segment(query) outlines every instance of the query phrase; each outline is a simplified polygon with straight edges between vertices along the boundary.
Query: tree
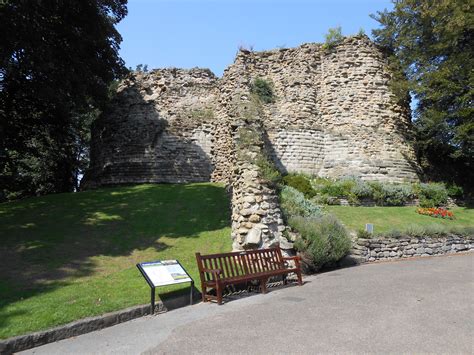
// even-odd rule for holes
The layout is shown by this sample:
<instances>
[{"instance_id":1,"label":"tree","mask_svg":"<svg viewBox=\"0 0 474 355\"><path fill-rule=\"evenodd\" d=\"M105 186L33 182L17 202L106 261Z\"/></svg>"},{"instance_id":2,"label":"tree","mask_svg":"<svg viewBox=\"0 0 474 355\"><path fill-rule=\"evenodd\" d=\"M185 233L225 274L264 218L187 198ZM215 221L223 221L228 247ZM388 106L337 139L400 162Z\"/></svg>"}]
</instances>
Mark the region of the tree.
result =
<instances>
[{"instance_id":1,"label":"tree","mask_svg":"<svg viewBox=\"0 0 474 355\"><path fill-rule=\"evenodd\" d=\"M107 102L109 84L127 71L118 53L121 36L114 27L127 13L126 0L2 0L0 6L0 95L0 200L47 193L72 191L77 185L77 173L85 164L90 123Z\"/></svg>"},{"instance_id":2,"label":"tree","mask_svg":"<svg viewBox=\"0 0 474 355\"><path fill-rule=\"evenodd\" d=\"M389 49L392 68L398 68L393 85L402 92L410 91L417 104L414 114L414 121L418 136L416 146L423 166L430 178L455 178L465 183L473 178L474 130L473 86L474 60L474 17L470 0L393 0L394 10L380 12L371 16L381 24L381 28L372 32L377 43Z\"/></svg>"}]
</instances>

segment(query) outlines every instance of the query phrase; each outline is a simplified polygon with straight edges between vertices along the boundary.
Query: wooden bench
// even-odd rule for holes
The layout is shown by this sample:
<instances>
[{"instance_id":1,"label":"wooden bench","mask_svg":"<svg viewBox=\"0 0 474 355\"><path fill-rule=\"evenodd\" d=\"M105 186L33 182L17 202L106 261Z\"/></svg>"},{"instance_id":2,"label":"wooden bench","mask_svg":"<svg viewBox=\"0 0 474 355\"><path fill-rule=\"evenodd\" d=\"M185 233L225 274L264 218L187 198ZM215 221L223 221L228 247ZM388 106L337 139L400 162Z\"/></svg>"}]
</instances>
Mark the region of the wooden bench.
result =
<instances>
[{"instance_id":1,"label":"wooden bench","mask_svg":"<svg viewBox=\"0 0 474 355\"><path fill-rule=\"evenodd\" d=\"M201 280L202 294L202 299L204 303L210 300L217 300L218 305L222 305L222 294L225 287L232 284L239 284L254 280L260 281L260 288L263 294L267 291L266 284L269 278L275 276L283 275L286 284L286 276L290 273L296 273L298 280L298 284L302 286L302 280L300 264L300 259L298 256L292 257L283 257L280 248L271 248L238 252L204 255L196 252L196 258ZM217 296L208 294L209 287L215 289ZM296 267L291 267L287 266L287 260L293 260Z\"/></svg>"}]
</instances>

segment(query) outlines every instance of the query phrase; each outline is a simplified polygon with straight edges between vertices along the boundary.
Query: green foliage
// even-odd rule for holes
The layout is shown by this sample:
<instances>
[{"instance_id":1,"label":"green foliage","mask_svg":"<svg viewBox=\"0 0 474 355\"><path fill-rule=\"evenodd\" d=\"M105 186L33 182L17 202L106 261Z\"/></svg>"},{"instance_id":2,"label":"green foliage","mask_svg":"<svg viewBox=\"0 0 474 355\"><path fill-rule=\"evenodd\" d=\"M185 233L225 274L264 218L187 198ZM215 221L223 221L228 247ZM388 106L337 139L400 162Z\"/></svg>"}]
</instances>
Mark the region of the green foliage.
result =
<instances>
[{"instance_id":1,"label":"green foliage","mask_svg":"<svg viewBox=\"0 0 474 355\"><path fill-rule=\"evenodd\" d=\"M422 166L429 177L435 179L455 179L471 189L470 182L474 180L474 108L472 104L474 93L472 82L472 73L474 69L474 31L472 15L472 1L466 0L421 1L405 0L393 1L393 9L380 12L371 16L381 24L381 28L373 31L375 41L389 50L391 66L395 73L393 78L394 86L402 90L410 90L417 103L414 122L417 130L417 138L416 147Z\"/></svg>"},{"instance_id":2,"label":"green foliage","mask_svg":"<svg viewBox=\"0 0 474 355\"><path fill-rule=\"evenodd\" d=\"M266 104L275 102L275 98L273 90L271 83L264 79L260 78L254 78L256 79L252 82L250 90L252 94L256 95L259 98L261 102Z\"/></svg>"},{"instance_id":3,"label":"green foliage","mask_svg":"<svg viewBox=\"0 0 474 355\"><path fill-rule=\"evenodd\" d=\"M358 36L365 36L366 34L365 30L363 30L365 29L361 27L357 33Z\"/></svg>"},{"instance_id":4,"label":"green foliage","mask_svg":"<svg viewBox=\"0 0 474 355\"><path fill-rule=\"evenodd\" d=\"M323 45L323 49L330 49L334 47L341 42L344 38L342 34L342 30L340 26L333 28L329 28L328 32L325 36L325 42Z\"/></svg>"},{"instance_id":5,"label":"green foliage","mask_svg":"<svg viewBox=\"0 0 474 355\"><path fill-rule=\"evenodd\" d=\"M337 180L333 180L321 178L312 179L311 184L315 194L314 201L318 203L331 204L338 198L346 198L350 204L355 205L359 204L361 199L368 198L374 200L377 205L382 206L402 206L406 203L418 197L420 199L422 207L430 207L444 205L447 201L448 191L445 185L441 183L411 184L409 183L390 183L373 181L367 182L353 176L348 176ZM453 195L462 196L463 190L458 186L452 185L451 192Z\"/></svg>"},{"instance_id":6,"label":"green foliage","mask_svg":"<svg viewBox=\"0 0 474 355\"><path fill-rule=\"evenodd\" d=\"M377 182L370 182L369 185L372 189L372 196L378 205L393 206L402 206L406 202L414 198L415 194L410 184L396 184Z\"/></svg>"},{"instance_id":7,"label":"green foliage","mask_svg":"<svg viewBox=\"0 0 474 355\"><path fill-rule=\"evenodd\" d=\"M284 186L281 191L280 196L280 203L283 214L288 219L295 216L308 217L318 217L322 215L321 208L305 198L303 193L294 188L290 186Z\"/></svg>"},{"instance_id":8,"label":"green foliage","mask_svg":"<svg viewBox=\"0 0 474 355\"><path fill-rule=\"evenodd\" d=\"M419 237L424 238L446 236L454 234L455 235L463 237L472 237L474 234L474 226L460 226L452 225L454 226L436 224L422 225L418 225L409 225L404 228L400 229L391 229L390 231L376 235L376 237L401 238L399 237Z\"/></svg>"},{"instance_id":9,"label":"green foliage","mask_svg":"<svg viewBox=\"0 0 474 355\"><path fill-rule=\"evenodd\" d=\"M417 225L424 226L434 224L450 226L469 227L474 227L474 209L470 208L462 207L451 208L450 210L457 217L453 220L438 218L428 218L417 213L417 208L408 206L400 207L364 207L364 208L352 206L327 206L323 208L330 213L336 215L344 224L349 229L353 231L357 231L364 228L366 223L370 223L374 225L374 232L381 233L387 232L394 228L403 229L409 225Z\"/></svg>"},{"instance_id":10,"label":"green foliage","mask_svg":"<svg viewBox=\"0 0 474 355\"><path fill-rule=\"evenodd\" d=\"M345 228L334 216L327 215L317 218L311 218L298 216L290 218L289 225L300 233L301 237L295 244L297 250L308 256L309 262L307 266L310 271L316 271L325 266L333 265L348 253L351 247L351 240Z\"/></svg>"},{"instance_id":11,"label":"green foliage","mask_svg":"<svg viewBox=\"0 0 474 355\"><path fill-rule=\"evenodd\" d=\"M351 188L351 192L359 199L364 198L368 198L372 197L373 191L371 186L368 182L364 181L359 178L355 178L354 180L354 184Z\"/></svg>"},{"instance_id":12,"label":"green foliage","mask_svg":"<svg viewBox=\"0 0 474 355\"><path fill-rule=\"evenodd\" d=\"M78 183L78 175L87 163L89 130L90 123L96 116L98 111L104 108L109 98L109 83L127 72L118 53L121 37L114 26L127 14L126 0L95 0L91 1L57 2L4 1L0 3L0 123L0 199L11 199L32 195L74 190Z\"/></svg>"},{"instance_id":13,"label":"green foliage","mask_svg":"<svg viewBox=\"0 0 474 355\"><path fill-rule=\"evenodd\" d=\"M148 65L146 64L138 64L135 69L136 73L137 72L147 73L148 71Z\"/></svg>"},{"instance_id":14,"label":"green foliage","mask_svg":"<svg viewBox=\"0 0 474 355\"><path fill-rule=\"evenodd\" d=\"M421 183L415 187L418 193L419 198L421 207L435 207L445 205L447 201L448 197L448 193L446 188L444 184L438 183Z\"/></svg>"},{"instance_id":15,"label":"green foliage","mask_svg":"<svg viewBox=\"0 0 474 355\"><path fill-rule=\"evenodd\" d=\"M459 186L454 183L450 184L449 183L446 187L448 196L452 198L460 198L463 196L464 192L463 188L460 186Z\"/></svg>"},{"instance_id":16,"label":"green foliage","mask_svg":"<svg viewBox=\"0 0 474 355\"><path fill-rule=\"evenodd\" d=\"M313 197L316 193L316 192L313 188L309 179L305 176L301 174L290 174L283 177L283 181L285 185L290 186L296 189L304 194L305 198L309 199Z\"/></svg>"},{"instance_id":17,"label":"green foliage","mask_svg":"<svg viewBox=\"0 0 474 355\"><path fill-rule=\"evenodd\" d=\"M364 239L368 239L374 236L370 233L364 229L358 229L357 232L357 238Z\"/></svg>"},{"instance_id":18,"label":"green foliage","mask_svg":"<svg viewBox=\"0 0 474 355\"><path fill-rule=\"evenodd\" d=\"M247 128L242 127L238 129L237 152L239 159L246 160L258 166L259 170L259 176L271 184L276 185L281 182L282 176L271 160L267 156L262 146L262 139L258 131L251 127Z\"/></svg>"},{"instance_id":19,"label":"green foliage","mask_svg":"<svg viewBox=\"0 0 474 355\"><path fill-rule=\"evenodd\" d=\"M282 179L282 175L276 168L273 162L272 162L266 157L262 154L258 154L255 163L259 168L260 176L264 179L269 182L273 185L280 183Z\"/></svg>"}]
</instances>

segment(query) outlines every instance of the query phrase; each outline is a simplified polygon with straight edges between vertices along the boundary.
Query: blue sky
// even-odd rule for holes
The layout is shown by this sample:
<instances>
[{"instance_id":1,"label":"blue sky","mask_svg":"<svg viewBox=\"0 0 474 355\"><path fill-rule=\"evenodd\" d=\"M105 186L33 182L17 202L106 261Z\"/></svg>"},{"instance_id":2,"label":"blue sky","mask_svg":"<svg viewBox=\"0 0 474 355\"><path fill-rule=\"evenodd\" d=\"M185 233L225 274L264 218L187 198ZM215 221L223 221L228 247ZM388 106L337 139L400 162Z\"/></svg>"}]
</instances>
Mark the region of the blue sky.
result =
<instances>
[{"instance_id":1,"label":"blue sky","mask_svg":"<svg viewBox=\"0 0 474 355\"><path fill-rule=\"evenodd\" d=\"M117 26L123 38L120 52L128 67L135 68L137 64L147 64L149 68L172 67L190 68L197 67L210 68L215 74L220 76L225 68L232 63L239 46L261 50L283 47L293 47L308 42L323 42L325 34L330 27L341 26L343 34L347 35L357 33L362 27L368 35L378 24L368 15L392 6L391 1L385 0L233 0L129 0L127 17Z\"/></svg>"}]
</instances>

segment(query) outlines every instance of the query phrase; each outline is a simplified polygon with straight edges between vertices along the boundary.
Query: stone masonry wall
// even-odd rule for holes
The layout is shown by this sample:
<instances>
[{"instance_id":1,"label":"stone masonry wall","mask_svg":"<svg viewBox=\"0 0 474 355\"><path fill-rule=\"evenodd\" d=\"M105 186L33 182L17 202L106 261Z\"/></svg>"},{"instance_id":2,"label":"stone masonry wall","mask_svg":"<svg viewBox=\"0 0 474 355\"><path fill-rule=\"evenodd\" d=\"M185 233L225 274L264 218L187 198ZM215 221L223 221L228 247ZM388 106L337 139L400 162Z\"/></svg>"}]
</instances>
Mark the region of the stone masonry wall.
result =
<instances>
[{"instance_id":1,"label":"stone masonry wall","mask_svg":"<svg viewBox=\"0 0 474 355\"><path fill-rule=\"evenodd\" d=\"M91 165L82 184L84 188L112 184L137 183L169 183L210 181L214 168L213 158L217 123L214 114L214 103L217 93L217 79L208 69L164 69L146 73L139 73L123 81L120 85L113 103L108 110L92 126Z\"/></svg>"},{"instance_id":2,"label":"stone masonry wall","mask_svg":"<svg viewBox=\"0 0 474 355\"><path fill-rule=\"evenodd\" d=\"M279 246L285 227L278 201L278 195L270 183L263 178L256 160L260 157L266 157L265 145L260 124L255 122L252 124L244 123L236 129L234 136L237 151L232 188L232 238L234 251L259 248L267 248ZM248 135L251 142L246 146L241 141L244 134Z\"/></svg>"},{"instance_id":3,"label":"stone masonry wall","mask_svg":"<svg viewBox=\"0 0 474 355\"><path fill-rule=\"evenodd\" d=\"M241 118L235 103L247 100L251 84L258 76L272 83L275 94L275 102L262 105L262 122L270 155L281 172L303 172L328 177L357 175L366 180L405 181L416 181L418 168L411 142L411 126L408 108L399 106L389 88L390 74L387 69L387 61L381 50L364 35L347 38L333 49L323 50L320 44L304 44L296 48L257 52L241 50L219 80L208 69L162 69L144 73L136 73L121 83L114 103L92 127L91 166L84 179L83 187L125 183L217 181L231 183L235 160L232 133L234 119Z\"/></svg>"},{"instance_id":4,"label":"stone masonry wall","mask_svg":"<svg viewBox=\"0 0 474 355\"><path fill-rule=\"evenodd\" d=\"M266 119L264 124L273 147L273 157L283 171L298 171L328 177L339 177L345 175L358 175L367 180L381 180L397 182L417 180L417 168L414 152L409 142L412 138L408 108L399 106L389 88L390 74L387 69L387 62L382 52L365 36L347 38L333 49L325 50L318 44L305 44L296 48L259 52L241 51L233 64L225 72L222 81L232 81L238 88L249 87L256 76L272 82L276 98L274 103L264 105Z\"/></svg>"},{"instance_id":5,"label":"stone masonry wall","mask_svg":"<svg viewBox=\"0 0 474 355\"><path fill-rule=\"evenodd\" d=\"M474 250L474 236L465 237L454 235L450 235L445 237L425 237L427 238L415 237L385 238L375 238L365 239L359 238L353 242L353 247L351 254L360 260L365 262L413 257L418 256L427 256L449 254Z\"/></svg>"}]
</instances>

